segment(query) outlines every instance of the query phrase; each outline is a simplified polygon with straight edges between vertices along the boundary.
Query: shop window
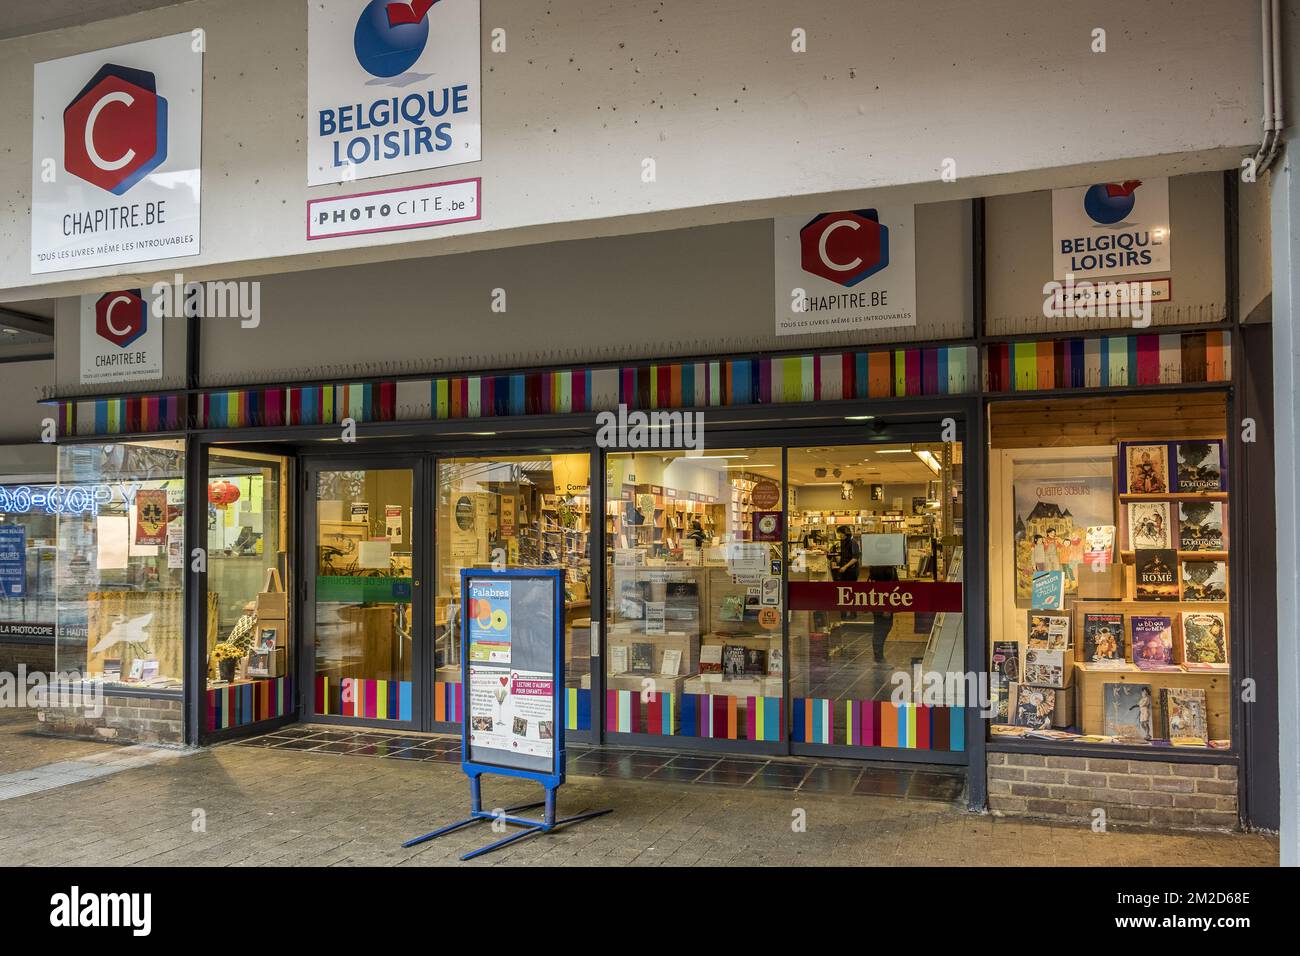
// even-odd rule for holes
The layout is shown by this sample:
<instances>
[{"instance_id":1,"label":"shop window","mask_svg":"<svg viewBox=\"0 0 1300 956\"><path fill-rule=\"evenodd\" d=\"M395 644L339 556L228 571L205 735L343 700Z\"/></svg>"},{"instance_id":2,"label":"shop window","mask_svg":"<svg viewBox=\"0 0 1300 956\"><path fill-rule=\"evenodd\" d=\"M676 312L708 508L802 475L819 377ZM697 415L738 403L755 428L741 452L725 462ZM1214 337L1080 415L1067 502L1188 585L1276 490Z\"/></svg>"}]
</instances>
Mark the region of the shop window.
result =
<instances>
[{"instance_id":1,"label":"shop window","mask_svg":"<svg viewBox=\"0 0 1300 956\"><path fill-rule=\"evenodd\" d=\"M291 589L289 556L288 459L243 451L212 450L209 455L208 484L205 505L209 608L215 619L209 622L206 645L209 731L285 715L292 699L287 681L292 673L292 646L290 625Z\"/></svg>"},{"instance_id":2,"label":"shop window","mask_svg":"<svg viewBox=\"0 0 1300 956\"><path fill-rule=\"evenodd\" d=\"M437 535L438 570L435 616L435 681L432 714L434 721L460 722L463 712L460 647L460 570L467 568L563 568L565 575L566 702L568 731L590 730L591 553L590 456L584 452L502 457L441 459L438 466Z\"/></svg>"},{"instance_id":3,"label":"shop window","mask_svg":"<svg viewBox=\"0 0 1300 956\"><path fill-rule=\"evenodd\" d=\"M393 721L414 720L413 668L414 664L413 495L414 473L408 468L322 471L317 474L314 635L314 706L316 714Z\"/></svg>"},{"instance_id":4,"label":"shop window","mask_svg":"<svg viewBox=\"0 0 1300 956\"><path fill-rule=\"evenodd\" d=\"M183 540L185 452L182 440L63 445L58 451L58 481L61 498L57 518L58 555L56 559L57 627L56 664L59 671L116 686L179 693L183 682L185 558Z\"/></svg>"},{"instance_id":5,"label":"shop window","mask_svg":"<svg viewBox=\"0 0 1300 956\"><path fill-rule=\"evenodd\" d=\"M49 504L57 501L54 448L50 446L17 446L0 450L0 671L15 671L19 664L25 664L30 672L52 670L56 612L55 572L57 549L57 507Z\"/></svg>"},{"instance_id":6,"label":"shop window","mask_svg":"<svg viewBox=\"0 0 1300 956\"><path fill-rule=\"evenodd\" d=\"M1229 611L1230 566L1227 401L1222 392L994 403L990 408L990 616L989 651L997 711L993 737L1039 737L1087 743L1204 749L1230 747L1231 702L1229 668L1236 649Z\"/></svg>"},{"instance_id":7,"label":"shop window","mask_svg":"<svg viewBox=\"0 0 1300 956\"><path fill-rule=\"evenodd\" d=\"M784 561L784 494L781 448L741 448L692 454L671 452L609 454L607 458L607 614L605 730L615 732L768 742L784 740L783 679L784 667L782 565Z\"/></svg>"},{"instance_id":8,"label":"shop window","mask_svg":"<svg viewBox=\"0 0 1300 956\"><path fill-rule=\"evenodd\" d=\"M961 582L963 549L962 444L931 442L791 448L788 453L790 582ZM795 610L790 613L790 693L793 703L792 740L801 743L957 750L962 736L962 708L967 702L962 613L865 608L858 610Z\"/></svg>"}]
</instances>

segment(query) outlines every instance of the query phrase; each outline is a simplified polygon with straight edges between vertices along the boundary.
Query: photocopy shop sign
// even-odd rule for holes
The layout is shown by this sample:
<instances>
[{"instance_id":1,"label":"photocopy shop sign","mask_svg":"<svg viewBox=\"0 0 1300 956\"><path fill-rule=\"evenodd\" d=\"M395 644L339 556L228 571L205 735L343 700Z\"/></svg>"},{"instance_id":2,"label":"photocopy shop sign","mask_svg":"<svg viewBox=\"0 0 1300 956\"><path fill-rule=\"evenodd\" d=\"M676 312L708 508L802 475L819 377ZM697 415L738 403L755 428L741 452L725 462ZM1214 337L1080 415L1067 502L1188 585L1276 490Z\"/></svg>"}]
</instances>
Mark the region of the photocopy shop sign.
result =
<instances>
[{"instance_id":1,"label":"photocopy shop sign","mask_svg":"<svg viewBox=\"0 0 1300 956\"><path fill-rule=\"evenodd\" d=\"M308 184L313 186L478 161L481 157L480 114L481 91L479 0L313 0L308 5Z\"/></svg>"},{"instance_id":2,"label":"photocopy shop sign","mask_svg":"<svg viewBox=\"0 0 1300 956\"><path fill-rule=\"evenodd\" d=\"M480 219L481 179L474 179L417 186L308 201L307 236L308 240L377 232L384 232Z\"/></svg>"},{"instance_id":3,"label":"photocopy shop sign","mask_svg":"<svg viewBox=\"0 0 1300 956\"><path fill-rule=\"evenodd\" d=\"M1056 190L1052 193L1054 278L1062 281L1070 274L1077 280L1120 275L1170 271L1170 235L1168 178L1092 184L1088 186Z\"/></svg>"},{"instance_id":4,"label":"photocopy shop sign","mask_svg":"<svg viewBox=\"0 0 1300 956\"><path fill-rule=\"evenodd\" d=\"M200 165L202 81L202 42L187 32L36 64L34 69L31 273L36 274L194 255L200 252Z\"/></svg>"},{"instance_id":5,"label":"photocopy shop sign","mask_svg":"<svg viewBox=\"0 0 1300 956\"><path fill-rule=\"evenodd\" d=\"M911 205L875 207L774 220L776 335L794 335L916 325L914 211Z\"/></svg>"}]
</instances>

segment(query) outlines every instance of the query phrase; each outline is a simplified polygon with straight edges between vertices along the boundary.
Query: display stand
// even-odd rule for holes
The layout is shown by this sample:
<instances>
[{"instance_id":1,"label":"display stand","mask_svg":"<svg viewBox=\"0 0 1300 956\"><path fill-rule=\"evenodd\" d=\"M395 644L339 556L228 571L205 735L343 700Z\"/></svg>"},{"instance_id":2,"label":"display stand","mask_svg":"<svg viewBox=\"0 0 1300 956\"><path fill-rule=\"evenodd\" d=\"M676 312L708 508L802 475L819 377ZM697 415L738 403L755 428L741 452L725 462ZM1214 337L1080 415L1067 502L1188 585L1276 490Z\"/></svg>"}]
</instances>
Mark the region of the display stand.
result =
<instances>
[{"instance_id":1,"label":"display stand","mask_svg":"<svg viewBox=\"0 0 1300 956\"><path fill-rule=\"evenodd\" d=\"M462 722L462 769L470 779L470 816L401 844L405 849L488 819L524 828L461 857L465 862L534 835L611 813L609 808L556 819L557 790L565 779L564 609L563 572L557 569L502 570L461 570L462 670L465 704ZM491 774L535 780L545 787L545 800L494 811L482 809L482 775ZM512 814L544 806L543 820L530 819ZM552 743L547 753L539 746L547 733ZM506 724L506 701L510 701L510 724ZM495 697L495 714L487 702ZM549 710L542 701L549 697Z\"/></svg>"}]
</instances>

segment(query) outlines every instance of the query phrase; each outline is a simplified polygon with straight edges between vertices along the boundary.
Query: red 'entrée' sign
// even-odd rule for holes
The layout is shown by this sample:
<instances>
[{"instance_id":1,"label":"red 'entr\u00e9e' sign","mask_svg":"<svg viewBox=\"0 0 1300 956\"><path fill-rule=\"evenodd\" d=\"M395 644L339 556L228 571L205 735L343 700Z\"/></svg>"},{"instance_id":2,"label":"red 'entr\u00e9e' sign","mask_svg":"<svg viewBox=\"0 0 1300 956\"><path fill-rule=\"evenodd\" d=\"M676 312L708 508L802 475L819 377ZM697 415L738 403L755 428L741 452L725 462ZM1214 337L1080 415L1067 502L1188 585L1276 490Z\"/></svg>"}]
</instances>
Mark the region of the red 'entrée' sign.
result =
<instances>
[{"instance_id":1,"label":"red 'entr\u00e9e' sign","mask_svg":"<svg viewBox=\"0 0 1300 956\"><path fill-rule=\"evenodd\" d=\"M905 582L806 582L790 581L789 586L789 610L859 610L889 613L914 612L962 612L962 583L925 581Z\"/></svg>"}]
</instances>

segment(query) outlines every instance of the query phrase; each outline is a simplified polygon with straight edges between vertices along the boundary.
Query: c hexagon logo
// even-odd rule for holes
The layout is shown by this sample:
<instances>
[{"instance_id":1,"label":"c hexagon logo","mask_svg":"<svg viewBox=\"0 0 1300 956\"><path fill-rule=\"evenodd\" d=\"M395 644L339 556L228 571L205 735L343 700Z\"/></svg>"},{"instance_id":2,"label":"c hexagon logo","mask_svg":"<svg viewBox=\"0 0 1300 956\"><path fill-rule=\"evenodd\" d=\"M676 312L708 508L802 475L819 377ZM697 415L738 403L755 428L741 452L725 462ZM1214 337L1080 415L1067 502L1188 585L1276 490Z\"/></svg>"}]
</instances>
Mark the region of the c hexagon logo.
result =
<instances>
[{"instance_id":1,"label":"c hexagon logo","mask_svg":"<svg viewBox=\"0 0 1300 956\"><path fill-rule=\"evenodd\" d=\"M97 300L95 306L96 334L121 348L126 349L148 331L148 303L142 298L140 288L106 293Z\"/></svg>"},{"instance_id":2,"label":"c hexagon logo","mask_svg":"<svg viewBox=\"0 0 1300 956\"><path fill-rule=\"evenodd\" d=\"M154 73L106 63L64 110L64 166L69 173L113 194L122 195L167 158L167 100L157 94Z\"/></svg>"},{"instance_id":3,"label":"c hexagon logo","mask_svg":"<svg viewBox=\"0 0 1300 956\"><path fill-rule=\"evenodd\" d=\"M846 287L853 286L887 267L889 263L888 228L879 222L877 209L819 214L800 229L801 264L804 271Z\"/></svg>"}]
</instances>

